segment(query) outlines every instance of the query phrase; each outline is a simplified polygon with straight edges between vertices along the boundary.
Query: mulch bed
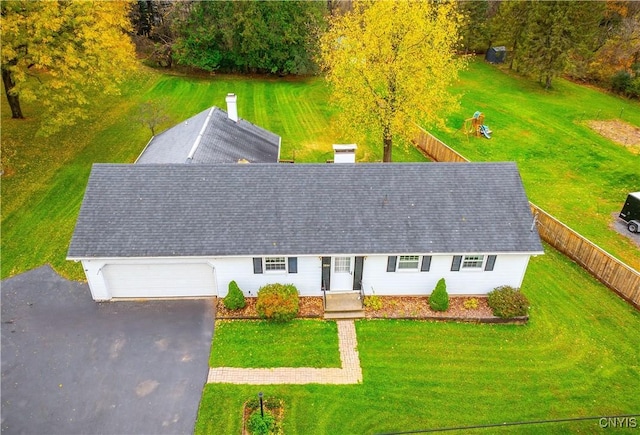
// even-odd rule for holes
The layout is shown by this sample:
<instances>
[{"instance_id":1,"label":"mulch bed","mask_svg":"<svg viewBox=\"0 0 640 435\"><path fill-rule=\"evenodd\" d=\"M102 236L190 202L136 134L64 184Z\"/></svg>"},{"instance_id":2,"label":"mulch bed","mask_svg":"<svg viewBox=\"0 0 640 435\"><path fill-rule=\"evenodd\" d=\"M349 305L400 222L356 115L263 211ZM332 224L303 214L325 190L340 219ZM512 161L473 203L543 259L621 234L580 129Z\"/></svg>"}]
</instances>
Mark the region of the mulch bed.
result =
<instances>
[{"instance_id":1,"label":"mulch bed","mask_svg":"<svg viewBox=\"0 0 640 435\"><path fill-rule=\"evenodd\" d=\"M501 323L505 320L494 317L491 310L488 306L486 297L475 297L479 306L475 309L466 309L463 304L472 297L454 296L450 297L450 305L448 310L444 312L439 312L431 310L426 296L418 297L381 297L382 309L374 310L370 308L365 308L365 317L371 319L422 319ZM247 304L244 309L235 311L227 310L224 306L221 297L217 302L216 319L259 319L255 308L256 298L246 298ZM323 318L324 311L322 297L300 297L300 309L298 317L305 318ZM509 319L508 323L521 323L527 320L519 317L519 319Z\"/></svg>"},{"instance_id":2,"label":"mulch bed","mask_svg":"<svg viewBox=\"0 0 640 435\"><path fill-rule=\"evenodd\" d=\"M264 411L269 413L274 416L276 423L275 430L271 432L277 434L282 434L282 424L284 417L284 405L282 399L270 398L265 398L263 404ZM254 399L246 402L243 407L243 426L242 435L251 435L251 433L247 427L247 423L251 414L260 409L258 402Z\"/></svg>"},{"instance_id":3,"label":"mulch bed","mask_svg":"<svg viewBox=\"0 0 640 435\"><path fill-rule=\"evenodd\" d=\"M367 318L415 318L422 319L426 318L469 319L490 318L494 317L485 297L474 297L478 302L478 307L475 309L465 309L464 302L472 298L470 297L449 297L449 309L444 312L434 311L430 309L427 296L423 297L380 297L383 305L381 309L376 311L367 308L365 313Z\"/></svg>"}]
</instances>

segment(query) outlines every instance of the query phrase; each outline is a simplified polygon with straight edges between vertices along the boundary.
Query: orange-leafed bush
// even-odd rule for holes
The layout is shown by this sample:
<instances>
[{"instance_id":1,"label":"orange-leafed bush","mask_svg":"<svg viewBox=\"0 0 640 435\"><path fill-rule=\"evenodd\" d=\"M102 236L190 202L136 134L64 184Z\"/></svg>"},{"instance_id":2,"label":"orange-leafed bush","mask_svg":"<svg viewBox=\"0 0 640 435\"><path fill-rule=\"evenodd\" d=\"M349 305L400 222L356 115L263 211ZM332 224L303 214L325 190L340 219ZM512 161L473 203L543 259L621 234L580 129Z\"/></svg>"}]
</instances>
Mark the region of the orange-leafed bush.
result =
<instances>
[{"instance_id":1,"label":"orange-leafed bush","mask_svg":"<svg viewBox=\"0 0 640 435\"><path fill-rule=\"evenodd\" d=\"M292 320L297 316L299 309L299 296L297 288L291 284L269 284L259 288L256 305L256 311L260 317L271 321L280 322L286 322Z\"/></svg>"}]
</instances>

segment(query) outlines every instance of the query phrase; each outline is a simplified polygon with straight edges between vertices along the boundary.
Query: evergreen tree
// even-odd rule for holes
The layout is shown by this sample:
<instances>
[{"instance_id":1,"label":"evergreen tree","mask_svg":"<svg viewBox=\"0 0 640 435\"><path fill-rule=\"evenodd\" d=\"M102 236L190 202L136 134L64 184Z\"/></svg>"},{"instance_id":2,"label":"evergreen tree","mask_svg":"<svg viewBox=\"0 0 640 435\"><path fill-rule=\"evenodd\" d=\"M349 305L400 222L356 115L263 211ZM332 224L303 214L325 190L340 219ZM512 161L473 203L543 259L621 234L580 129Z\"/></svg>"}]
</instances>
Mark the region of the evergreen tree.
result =
<instances>
[{"instance_id":1,"label":"evergreen tree","mask_svg":"<svg viewBox=\"0 0 640 435\"><path fill-rule=\"evenodd\" d=\"M600 2L533 1L523 4L513 5L516 9L522 11L520 17L527 20L518 20L512 35L518 35L514 41L514 50L513 57L519 71L536 78L543 83L546 89L550 89L553 79L566 71L572 54L591 43L597 29L597 23L602 15L604 5Z\"/></svg>"},{"instance_id":2,"label":"evergreen tree","mask_svg":"<svg viewBox=\"0 0 640 435\"><path fill-rule=\"evenodd\" d=\"M206 1L193 3L186 19L176 22L176 29L179 35L174 46L174 54L178 63L210 71L219 70L227 72L287 74L308 74L314 72L316 68L314 57L318 49L318 37L323 28L327 5L323 2L289 1L285 2L255 1L240 2L236 1L221 1L211 2Z\"/></svg>"},{"instance_id":3,"label":"evergreen tree","mask_svg":"<svg viewBox=\"0 0 640 435\"><path fill-rule=\"evenodd\" d=\"M465 53L478 51L486 48L489 41L489 19L488 15L489 9L489 4L488 0L473 0L471 1L462 1L458 3L458 8L460 12L464 17L464 22L460 29L461 43L464 48Z\"/></svg>"}]
</instances>

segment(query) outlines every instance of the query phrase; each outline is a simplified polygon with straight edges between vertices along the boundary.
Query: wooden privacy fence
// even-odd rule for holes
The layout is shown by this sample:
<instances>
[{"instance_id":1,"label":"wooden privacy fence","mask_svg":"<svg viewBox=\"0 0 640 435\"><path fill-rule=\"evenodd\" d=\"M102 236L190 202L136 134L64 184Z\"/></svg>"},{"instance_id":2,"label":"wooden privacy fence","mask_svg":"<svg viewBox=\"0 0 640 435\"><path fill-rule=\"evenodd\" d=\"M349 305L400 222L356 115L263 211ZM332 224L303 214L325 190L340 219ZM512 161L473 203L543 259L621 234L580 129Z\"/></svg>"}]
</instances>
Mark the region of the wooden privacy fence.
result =
<instances>
[{"instance_id":1,"label":"wooden privacy fence","mask_svg":"<svg viewBox=\"0 0 640 435\"><path fill-rule=\"evenodd\" d=\"M535 205L530 203L532 211L536 217L538 231L543 240L550 244L556 249L578 263L595 277L611 289L615 291L635 306L640 309L640 273L612 256Z\"/></svg>"},{"instance_id":2,"label":"wooden privacy fence","mask_svg":"<svg viewBox=\"0 0 640 435\"><path fill-rule=\"evenodd\" d=\"M419 128L418 136L414 142L415 146L424 152L430 158L437 162L469 162L469 160L464 157L423 129Z\"/></svg>"},{"instance_id":3,"label":"wooden privacy fence","mask_svg":"<svg viewBox=\"0 0 640 435\"><path fill-rule=\"evenodd\" d=\"M584 268L597 279L632 304L635 308L640 309L640 273L614 257L535 205L530 203L532 211L536 217L538 232L543 240ZM430 158L438 162L468 162L470 161L421 128L414 144Z\"/></svg>"}]
</instances>

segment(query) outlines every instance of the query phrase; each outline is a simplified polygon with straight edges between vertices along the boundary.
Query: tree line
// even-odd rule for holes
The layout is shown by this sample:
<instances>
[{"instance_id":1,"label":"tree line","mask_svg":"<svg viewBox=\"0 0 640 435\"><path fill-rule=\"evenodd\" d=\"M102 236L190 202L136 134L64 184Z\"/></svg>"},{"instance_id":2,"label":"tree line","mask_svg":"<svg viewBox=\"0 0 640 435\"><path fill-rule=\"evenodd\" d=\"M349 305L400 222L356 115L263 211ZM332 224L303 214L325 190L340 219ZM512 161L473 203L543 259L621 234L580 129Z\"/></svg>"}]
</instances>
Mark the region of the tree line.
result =
<instances>
[{"instance_id":1,"label":"tree line","mask_svg":"<svg viewBox=\"0 0 640 435\"><path fill-rule=\"evenodd\" d=\"M132 10L131 19L135 29L138 47L148 55L151 62L165 67L177 64L210 72L274 74L283 75L308 75L318 72L315 56L318 52L318 39L326 28L327 16L332 2L306 1L188 1L139 0Z\"/></svg>"},{"instance_id":2,"label":"tree line","mask_svg":"<svg viewBox=\"0 0 640 435\"><path fill-rule=\"evenodd\" d=\"M566 75L576 80L592 83L630 97L638 97L640 93L640 1L475 0L457 2L458 9L465 19L460 28L461 43L457 50L466 53L483 53L493 46L505 46L508 51L508 67L539 81L548 89L556 77ZM330 17L352 11L354 2L347 0L269 2L254 1L242 2L227 1L207 2L153 0L139 0L130 15L137 34L153 44L149 59L156 64L166 66L177 64L210 71L246 73L309 74L318 72L319 36L326 31Z\"/></svg>"},{"instance_id":3,"label":"tree line","mask_svg":"<svg viewBox=\"0 0 640 435\"><path fill-rule=\"evenodd\" d=\"M463 49L467 52L484 52L492 46L505 46L508 51L507 61L509 68L538 80L547 88L551 87L553 78L566 75L575 80L592 83L630 97L638 98L640 94L640 2L611 0L603 1L569 1L511 0L507 1L489 0L460 2L459 6L468 17L466 25L462 27Z\"/></svg>"},{"instance_id":4,"label":"tree line","mask_svg":"<svg viewBox=\"0 0 640 435\"><path fill-rule=\"evenodd\" d=\"M451 55L487 51L491 46L506 45L508 67L551 88L557 76L567 75L576 80L594 83L633 98L640 96L640 2L611 0L593 1L518 0L428 1L381 7L368 0L283 1L236 1L150 0L98 2L80 0L36 2L25 0L7 0L0 2L2 37L2 79L13 118L23 118L20 99L40 102L45 107L44 132L53 132L83 116L82 106L89 104L91 91L117 92L117 85L135 69L136 55L155 65L168 68L182 66L211 72L298 75L324 73L336 89L347 82L333 73L344 70L368 80L373 103L371 113L410 114L396 102L415 101L404 82L418 76L429 83L413 90L432 95L432 102L422 102L420 106L449 101L446 88L463 62L456 62ZM385 142L390 150L390 124L386 124ZM430 113L413 114L419 118L437 121ZM407 118L394 121L401 125ZM339 33L349 28L349 35Z\"/></svg>"}]
</instances>

